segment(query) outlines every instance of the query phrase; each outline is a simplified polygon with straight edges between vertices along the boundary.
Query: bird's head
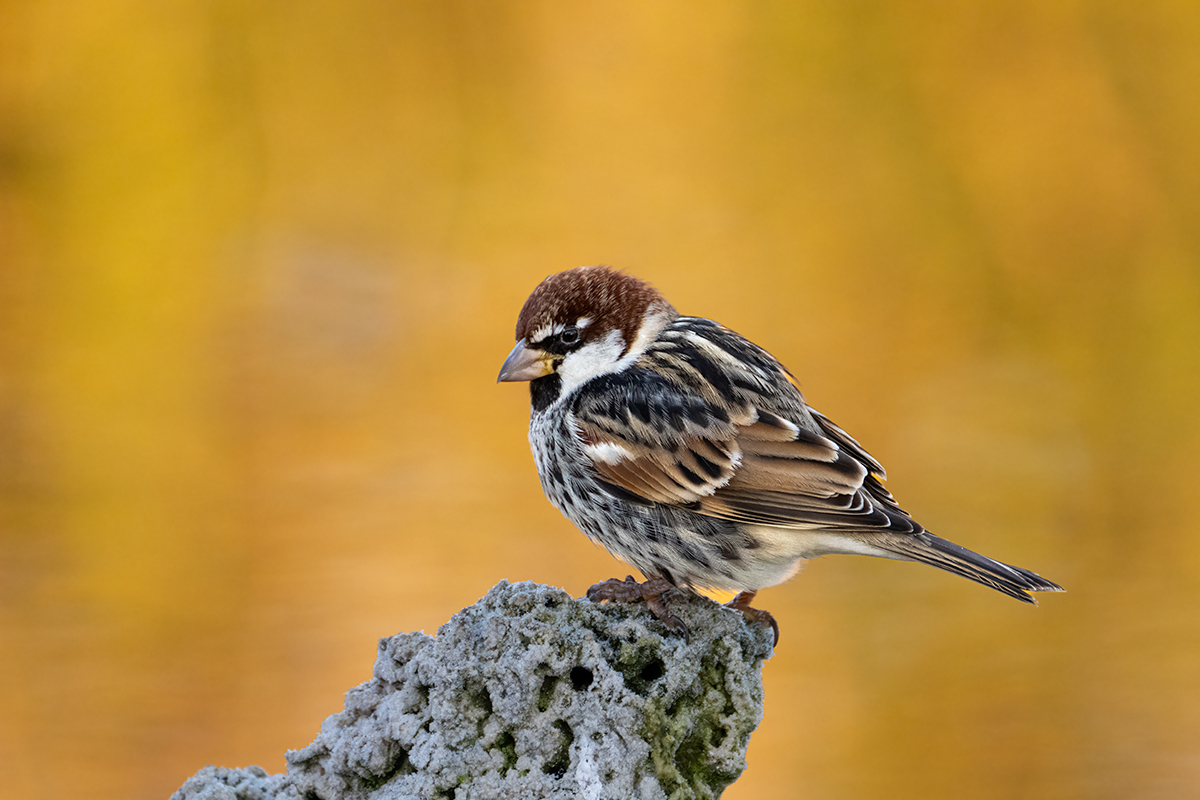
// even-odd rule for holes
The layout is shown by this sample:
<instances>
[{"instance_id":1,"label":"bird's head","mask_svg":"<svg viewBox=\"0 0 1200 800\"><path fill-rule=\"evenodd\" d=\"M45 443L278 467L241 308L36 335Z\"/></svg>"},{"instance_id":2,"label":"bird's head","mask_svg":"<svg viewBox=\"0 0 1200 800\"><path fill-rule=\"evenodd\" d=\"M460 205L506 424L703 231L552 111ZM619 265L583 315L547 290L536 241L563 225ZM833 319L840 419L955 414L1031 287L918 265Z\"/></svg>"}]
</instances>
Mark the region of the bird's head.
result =
<instances>
[{"instance_id":1,"label":"bird's head","mask_svg":"<svg viewBox=\"0 0 1200 800\"><path fill-rule=\"evenodd\" d=\"M652 286L636 278L603 266L585 266L551 275L535 288L519 314L515 334L517 342L500 370L498 381L530 381L535 408L546 406L593 377L621 370L633 362L678 313Z\"/></svg>"}]
</instances>

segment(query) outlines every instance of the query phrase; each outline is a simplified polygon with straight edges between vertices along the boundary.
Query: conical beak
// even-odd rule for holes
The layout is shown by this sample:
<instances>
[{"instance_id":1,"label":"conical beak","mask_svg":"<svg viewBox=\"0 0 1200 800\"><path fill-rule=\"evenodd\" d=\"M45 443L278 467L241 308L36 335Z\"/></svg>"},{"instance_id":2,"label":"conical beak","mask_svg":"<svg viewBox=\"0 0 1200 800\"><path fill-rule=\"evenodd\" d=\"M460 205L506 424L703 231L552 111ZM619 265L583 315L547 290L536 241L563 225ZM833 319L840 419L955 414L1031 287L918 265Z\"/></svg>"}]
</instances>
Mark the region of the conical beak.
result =
<instances>
[{"instance_id":1,"label":"conical beak","mask_svg":"<svg viewBox=\"0 0 1200 800\"><path fill-rule=\"evenodd\" d=\"M509 382L530 381L550 374L554 369L551 355L541 350L529 348L524 339L520 339L517 343L504 362L498 376L497 382Z\"/></svg>"}]
</instances>

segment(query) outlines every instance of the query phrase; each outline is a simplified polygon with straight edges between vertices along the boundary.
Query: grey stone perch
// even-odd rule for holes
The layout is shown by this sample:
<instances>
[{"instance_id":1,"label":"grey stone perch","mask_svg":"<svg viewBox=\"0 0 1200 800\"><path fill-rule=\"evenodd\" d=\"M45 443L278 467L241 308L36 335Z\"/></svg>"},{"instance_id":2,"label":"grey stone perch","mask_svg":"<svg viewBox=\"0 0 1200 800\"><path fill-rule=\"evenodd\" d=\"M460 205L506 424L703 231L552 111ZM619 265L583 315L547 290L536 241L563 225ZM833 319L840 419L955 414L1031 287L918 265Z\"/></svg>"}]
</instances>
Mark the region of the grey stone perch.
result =
<instances>
[{"instance_id":1,"label":"grey stone perch","mask_svg":"<svg viewBox=\"0 0 1200 800\"><path fill-rule=\"evenodd\" d=\"M203 768L172 796L172 800L435 800L548 799L715 798L744 771L747 744L762 715L761 663L771 653L772 631L706 599L683 592L671 597L672 608L692 630L689 642L671 633L642 605L597 605L540 584L499 582L483 599L453 616L434 636L410 632L381 640L372 679L348 691L344 710L327 718L314 742L287 755L287 774L270 776L260 768Z\"/></svg>"}]
</instances>

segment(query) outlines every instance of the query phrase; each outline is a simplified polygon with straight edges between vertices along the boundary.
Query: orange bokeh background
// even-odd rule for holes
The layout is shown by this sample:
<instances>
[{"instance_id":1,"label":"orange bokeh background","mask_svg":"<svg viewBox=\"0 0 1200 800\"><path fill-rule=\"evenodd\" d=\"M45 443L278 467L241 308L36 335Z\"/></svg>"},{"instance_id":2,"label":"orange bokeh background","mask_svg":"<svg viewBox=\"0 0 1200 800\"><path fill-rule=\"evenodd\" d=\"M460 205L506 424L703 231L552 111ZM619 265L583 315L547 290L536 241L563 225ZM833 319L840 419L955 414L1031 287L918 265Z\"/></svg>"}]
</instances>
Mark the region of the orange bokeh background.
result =
<instances>
[{"instance_id":1,"label":"orange bokeh background","mask_svg":"<svg viewBox=\"0 0 1200 800\"><path fill-rule=\"evenodd\" d=\"M760 597L784 630L778 653L765 665L766 714L730 798L1188 798L1200 787L1200 530L1194 507L1200 423L1200 6L1183 3L755 3L177 2L14 0L0 7L0 687L0 798L164 798L205 763L283 770L283 751L307 744L347 689L369 677L377 637L437 626L502 578L556 583L575 593L624 569L580 535L543 500L525 441L526 391L493 383L524 296L550 271L608 262L654 282L683 312L714 317L769 348L797 374L811 402L861 440L889 469L892 493L932 531L1065 584L1036 610L935 570L867 559L829 558Z\"/></svg>"}]
</instances>

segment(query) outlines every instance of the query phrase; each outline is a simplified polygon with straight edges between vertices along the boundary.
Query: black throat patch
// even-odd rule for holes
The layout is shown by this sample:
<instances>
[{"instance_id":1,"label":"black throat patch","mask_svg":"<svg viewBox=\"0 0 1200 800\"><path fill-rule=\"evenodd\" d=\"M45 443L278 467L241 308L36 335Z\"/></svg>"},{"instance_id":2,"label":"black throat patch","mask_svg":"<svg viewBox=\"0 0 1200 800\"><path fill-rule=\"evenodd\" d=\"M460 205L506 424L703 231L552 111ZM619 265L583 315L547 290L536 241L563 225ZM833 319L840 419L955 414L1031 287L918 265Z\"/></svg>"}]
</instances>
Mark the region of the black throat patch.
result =
<instances>
[{"instance_id":1,"label":"black throat patch","mask_svg":"<svg viewBox=\"0 0 1200 800\"><path fill-rule=\"evenodd\" d=\"M560 376L556 373L550 374L530 381L530 389L532 409L535 413L543 411L556 401L562 393L562 382Z\"/></svg>"}]
</instances>

